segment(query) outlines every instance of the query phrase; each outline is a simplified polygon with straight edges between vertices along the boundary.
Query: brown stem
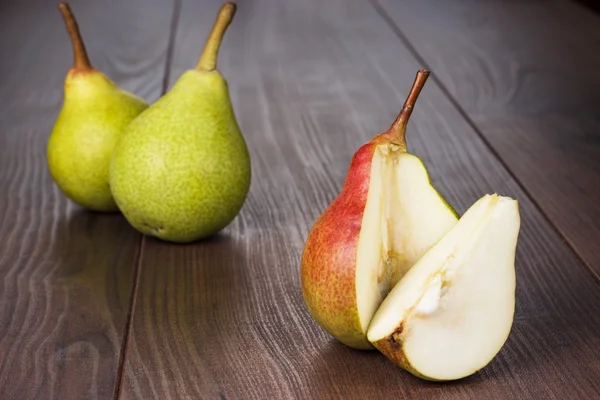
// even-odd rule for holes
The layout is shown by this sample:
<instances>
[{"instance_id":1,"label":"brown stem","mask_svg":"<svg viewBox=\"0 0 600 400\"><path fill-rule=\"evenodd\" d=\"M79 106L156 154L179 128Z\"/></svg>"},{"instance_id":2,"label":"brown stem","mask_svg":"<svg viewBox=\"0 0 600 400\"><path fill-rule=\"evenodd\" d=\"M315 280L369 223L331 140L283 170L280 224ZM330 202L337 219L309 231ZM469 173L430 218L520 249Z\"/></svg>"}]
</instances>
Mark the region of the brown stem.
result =
<instances>
[{"instance_id":1,"label":"brown stem","mask_svg":"<svg viewBox=\"0 0 600 400\"><path fill-rule=\"evenodd\" d=\"M76 20L68 4L64 2L60 2L58 7L66 26L66 28L72 42L74 58L74 68L78 70L85 71L93 69L88 57Z\"/></svg>"},{"instance_id":2,"label":"brown stem","mask_svg":"<svg viewBox=\"0 0 600 400\"><path fill-rule=\"evenodd\" d=\"M203 51L195 70L208 71L216 70L218 51L225 32L234 17L237 7L235 3L225 3L220 9Z\"/></svg>"},{"instance_id":3,"label":"brown stem","mask_svg":"<svg viewBox=\"0 0 600 400\"><path fill-rule=\"evenodd\" d=\"M407 124L419 95L426 81L430 74L427 70L422 69L417 72L414 82L407 98L400 113L397 118L391 126L387 134L392 142L396 143L402 146L406 146L406 139L405 137Z\"/></svg>"}]
</instances>

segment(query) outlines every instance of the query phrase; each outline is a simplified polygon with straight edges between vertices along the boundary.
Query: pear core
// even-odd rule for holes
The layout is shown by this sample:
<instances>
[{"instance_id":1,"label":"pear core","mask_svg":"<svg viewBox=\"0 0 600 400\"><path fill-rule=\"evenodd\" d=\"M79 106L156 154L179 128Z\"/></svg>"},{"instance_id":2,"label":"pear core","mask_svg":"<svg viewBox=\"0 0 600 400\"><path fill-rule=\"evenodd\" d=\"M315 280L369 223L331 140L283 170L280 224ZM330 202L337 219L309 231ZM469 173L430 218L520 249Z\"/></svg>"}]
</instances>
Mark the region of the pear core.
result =
<instances>
[{"instance_id":1,"label":"pear core","mask_svg":"<svg viewBox=\"0 0 600 400\"><path fill-rule=\"evenodd\" d=\"M369 190L358 243L356 277L357 300L359 316L362 329L366 332L373 315L389 292L419 258L447 232L457 222L457 216L450 206L446 203L431 184L428 174L422 162L416 157L406 152L404 148L390 143L378 145L374 153L371 168Z\"/></svg>"}]
</instances>

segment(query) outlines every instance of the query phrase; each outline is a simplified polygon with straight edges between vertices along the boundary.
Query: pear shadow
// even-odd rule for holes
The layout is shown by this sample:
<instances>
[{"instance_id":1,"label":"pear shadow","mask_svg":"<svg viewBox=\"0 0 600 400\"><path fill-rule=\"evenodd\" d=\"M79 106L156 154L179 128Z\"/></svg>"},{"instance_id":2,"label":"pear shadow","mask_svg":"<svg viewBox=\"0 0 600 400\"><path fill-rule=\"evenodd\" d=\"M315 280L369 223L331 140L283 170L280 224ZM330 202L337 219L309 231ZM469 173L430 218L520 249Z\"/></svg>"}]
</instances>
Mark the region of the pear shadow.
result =
<instances>
[{"instance_id":1,"label":"pear shadow","mask_svg":"<svg viewBox=\"0 0 600 400\"><path fill-rule=\"evenodd\" d=\"M370 394L389 391L398 394L396 389L411 386L429 386L429 382L419 380L390 362L376 350L356 350L346 346L334 339L330 339L328 343L318 350L318 355L313 361L310 375L306 380L315 382L315 386L324 388L333 387L340 393L341 397L346 397L351 395L366 396Z\"/></svg>"},{"instance_id":2,"label":"pear shadow","mask_svg":"<svg viewBox=\"0 0 600 400\"><path fill-rule=\"evenodd\" d=\"M231 238L227 234L221 231L215 233L210 236L190 242L174 242L162 239L158 237L150 235L144 234L144 239L150 244L166 244L174 246L180 246L184 247L189 246L205 244L208 245L216 243L222 243L230 240Z\"/></svg>"},{"instance_id":3,"label":"pear shadow","mask_svg":"<svg viewBox=\"0 0 600 400\"><path fill-rule=\"evenodd\" d=\"M377 351L364 351L354 350L333 339L319 350L319 355L312 364L312 370L308 381L317 383L326 387L335 386L351 388L352 393L363 391L365 396L369 394L389 391L390 395L398 395L398 391L404 391L407 396L414 394L420 396L439 398L444 396L462 398L466 392L477 393L491 393L514 388L516 379L527 382L531 388L547 385L548 379L564 380L563 370L560 365L574 365L579 362L584 370L590 362L595 362L594 354L589 354L589 345L593 342L598 343L598 331L579 330L575 327L570 330L580 335L568 343L561 343L546 339L552 350L542 353L540 349L526 348L534 341L543 340L548 331L548 323L543 321L530 321L516 320L513 330L504 346L488 365L471 375L461 379L445 382L437 382L420 379L398 367ZM578 387L579 383L575 382L572 387Z\"/></svg>"},{"instance_id":4,"label":"pear shadow","mask_svg":"<svg viewBox=\"0 0 600 400\"><path fill-rule=\"evenodd\" d=\"M226 229L207 238L190 243L172 243L146 235L138 289L138 306L149 311L137 314L144 320L144 329L156 333L169 332L170 340L161 341L160 345L169 348L192 365L203 365L206 370L206 380L215 371L222 367L217 363L226 349L219 347L227 341L216 339L225 336L233 336L239 329L239 323L245 319L249 311L247 301L252 291L252 286L243 250L243 239L231 236ZM149 348L151 344L143 341L137 344ZM212 342L205 338L216 338Z\"/></svg>"},{"instance_id":5,"label":"pear shadow","mask_svg":"<svg viewBox=\"0 0 600 400\"><path fill-rule=\"evenodd\" d=\"M50 256L58 261L57 276L64 278L75 275L79 275L88 270L94 270L98 268L109 269L111 264L118 262L117 258L123 258L123 263L127 258L127 251L134 256L139 237L119 212L103 213L77 208L72 210L66 219L61 219L57 224L53 236L52 245L50 249Z\"/></svg>"},{"instance_id":6,"label":"pear shadow","mask_svg":"<svg viewBox=\"0 0 600 400\"><path fill-rule=\"evenodd\" d=\"M336 393L341 393L342 397L357 395L361 397L371 396L375 393L385 393L391 396L404 395L411 399L413 395L425 398L440 398L446 396L450 398L464 396L465 390L473 391L478 390L480 386L492 386L505 385L510 378L504 368L491 366L494 361L485 368L467 377L457 380L445 382L428 381L417 377L397 366L376 350L365 351L352 349L342 344L335 339L331 339L323 348L319 349L319 355L313 360L311 372L306 381L315 382L315 387L336 388Z\"/></svg>"},{"instance_id":7,"label":"pear shadow","mask_svg":"<svg viewBox=\"0 0 600 400\"><path fill-rule=\"evenodd\" d=\"M48 272L43 277L56 302L50 305L50 315L56 319L55 325L56 340L52 343L57 354L65 354L73 343L83 343L80 351L73 360L87 360L89 349L94 348L101 354L112 355L117 344L115 340L123 330L126 321L134 279L134 262L139 241L139 235L129 229L126 221L117 213L108 214L92 212L78 208L68 207L68 211L57 216L49 235L43 262Z\"/></svg>"},{"instance_id":8,"label":"pear shadow","mask_svg":"<svg viewBox=\"0 0 600 400\"><path fill-rule=\"evenodd\" d=\"M71 210L66 219L59 222L53 235L54 240L51 250L51 256L57 264L53 272L54 277L73 297L73 304L77 303L76 309L84 309L78 313L94 318L99 318L93 313L106 312L109 319L122 320L129 310L132 290L135 280L135 269L140 240L140 234L132 228L120 213L99 213L77 208Z\"/></svg>"}]
</instances>

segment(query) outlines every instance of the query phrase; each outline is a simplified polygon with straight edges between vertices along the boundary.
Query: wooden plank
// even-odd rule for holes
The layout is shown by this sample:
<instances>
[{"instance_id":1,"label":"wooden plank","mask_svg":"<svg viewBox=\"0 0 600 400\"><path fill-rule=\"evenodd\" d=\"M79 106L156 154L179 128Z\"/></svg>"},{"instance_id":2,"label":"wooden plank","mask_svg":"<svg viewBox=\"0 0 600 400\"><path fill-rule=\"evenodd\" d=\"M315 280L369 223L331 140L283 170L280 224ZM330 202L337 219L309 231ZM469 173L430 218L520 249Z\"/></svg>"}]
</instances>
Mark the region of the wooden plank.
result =
<instances>
[{"instance_id":1,"label":"wooden plank","mask_svg":"<svg viewBox=\"0 0 600 400\"><path fill-rule=\"evenodd\" d=\"M64 77L72 61L70 44L55 2L27 0L2 3L0 14L0 201L0 399L109 399L113 397L134 278L135 260L140 236L118 214L104 215L84 211L67 200L52 182L46 166L46 141L62 103ZM115 1L73 1L71 5L77 17L93 63L125 88L149 99L157 98L160 92L172 5L158 0L121 2Z\"/></svg>"},{"instance_id":2,"label":"wooden plank","mask_svg":"<svg viewBox=\"0 0 600 400\"><path fill-rule=\"evenodd\" d=\"M381 4L406 38L413 44L424 61L474 122L482 134L548 217L592 270L596 277L600 278L600 187L600 153L598 108L600 104L600 16L573 2L566 1L544 2L479 2L463 1L441 2L433 0L415 2L382 0Z\"/></svg>"},{"instance_id":3,"label":"wooden plank","mask_svg":"<svg viewBox=\"0 0 600 400\"><path fill-rule=\"evenodd\" d=\"M409 125L409 148L426 162L435 185L461 213L484 193L496 192L516 197L521 205L523 223L517 259L518 280L516 321L508 342L496 359L484 370L463 381L448 385L429 384L404 373L376 352L352 351L329 337L311 319L304 306L299 284L299 261L305 238L314 221L340 190L353 152L374 134L388 128L398 112L419 65L369 3L362 1L264 1L242 1L222 47L220 68L228 80L234 106L253 157L253 181L248 201L233 224L213 239L181 247L151 239L145 243L122 398L159 399L206 398L236 399L339 398L415 398L475 399L488 398L568 398L593 399L600 393L598 349L600 342L600 291L580 262L434 82L427 84ZM220 2L184 0L175 47L171 85L183 69L193 67Z\"/></svg>"}]
</instances>

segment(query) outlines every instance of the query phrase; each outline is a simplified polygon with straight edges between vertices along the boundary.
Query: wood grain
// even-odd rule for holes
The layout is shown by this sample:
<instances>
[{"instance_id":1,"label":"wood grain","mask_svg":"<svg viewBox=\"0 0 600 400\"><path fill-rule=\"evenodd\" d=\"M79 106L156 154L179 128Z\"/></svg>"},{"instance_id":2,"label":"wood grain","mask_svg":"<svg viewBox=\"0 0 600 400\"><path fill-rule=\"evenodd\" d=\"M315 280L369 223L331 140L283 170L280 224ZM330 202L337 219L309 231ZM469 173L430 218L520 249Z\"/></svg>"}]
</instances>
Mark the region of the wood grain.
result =
<instances>
[{"instance_id":1,"label":"wood grain","mask_svg":"<svg viewBox=\"0 0 600 400\"><path fill-rule=\"evenodd\" d=\"M442 2L430 0L415 2L382 0L381 5L439 80L465 111L482 134L548 217L600 280L600 184L600 122L598 110L600 101L600 16L571 1L537 2L464 1Z\"/></svg>"},{"instance_id":2,"label":"wood grain","mask_svg":"<svg viewBox=\"0 0 600 400\"><path fill-rule=\"evenodd\" d=\"M375 352L351 351L325 334L312 320L305 309L299 285L299 260L305 239L312 224L341 188L353 152L373 135L388 128L398 112L418 68L422 67L369 3L361 1L240 1L238 12L222 45L220 67L228 81L236 113L252 154L254 178L248 200L235 222L213 239L185 246L173 245L148 238L145 243L122 394L124 399L222 399L433 398L456 399L506 398L530 399L597 398L600 394L600 361L597 350L600 345L600 290L582 264L434 81L427 84L409 123L409 149L424 160L437 187L461 213L484 193L498 192L519 199L523 220L517 259L518 280L516 321L506 346L487 368L467 379L451 384L431 384L412 377ZM175 45L171 85L183 70L193 66L221 2L184 0Z\"/></svg>"},{"instance_id":3,"label":"wood grain","mask_svg":"<svg viewBox=\"0 0 600 400\"><path fill-rule=\"evenodd\" d=\"M72 61L70 44L55 2L29 0L2 2L0 13L0 363L0 399L113 399L121 348L128 315L139 235L118 214L104 215L87 212L72 204L53 184L46 165L46 141L62 103L64 77ZM112 1L73 1L71 5L78 20L93 63L123 87L151 100L159 95L165 55L172 5L161 1L130 1L126 3Z\"/></svg>"}]
</instances>

